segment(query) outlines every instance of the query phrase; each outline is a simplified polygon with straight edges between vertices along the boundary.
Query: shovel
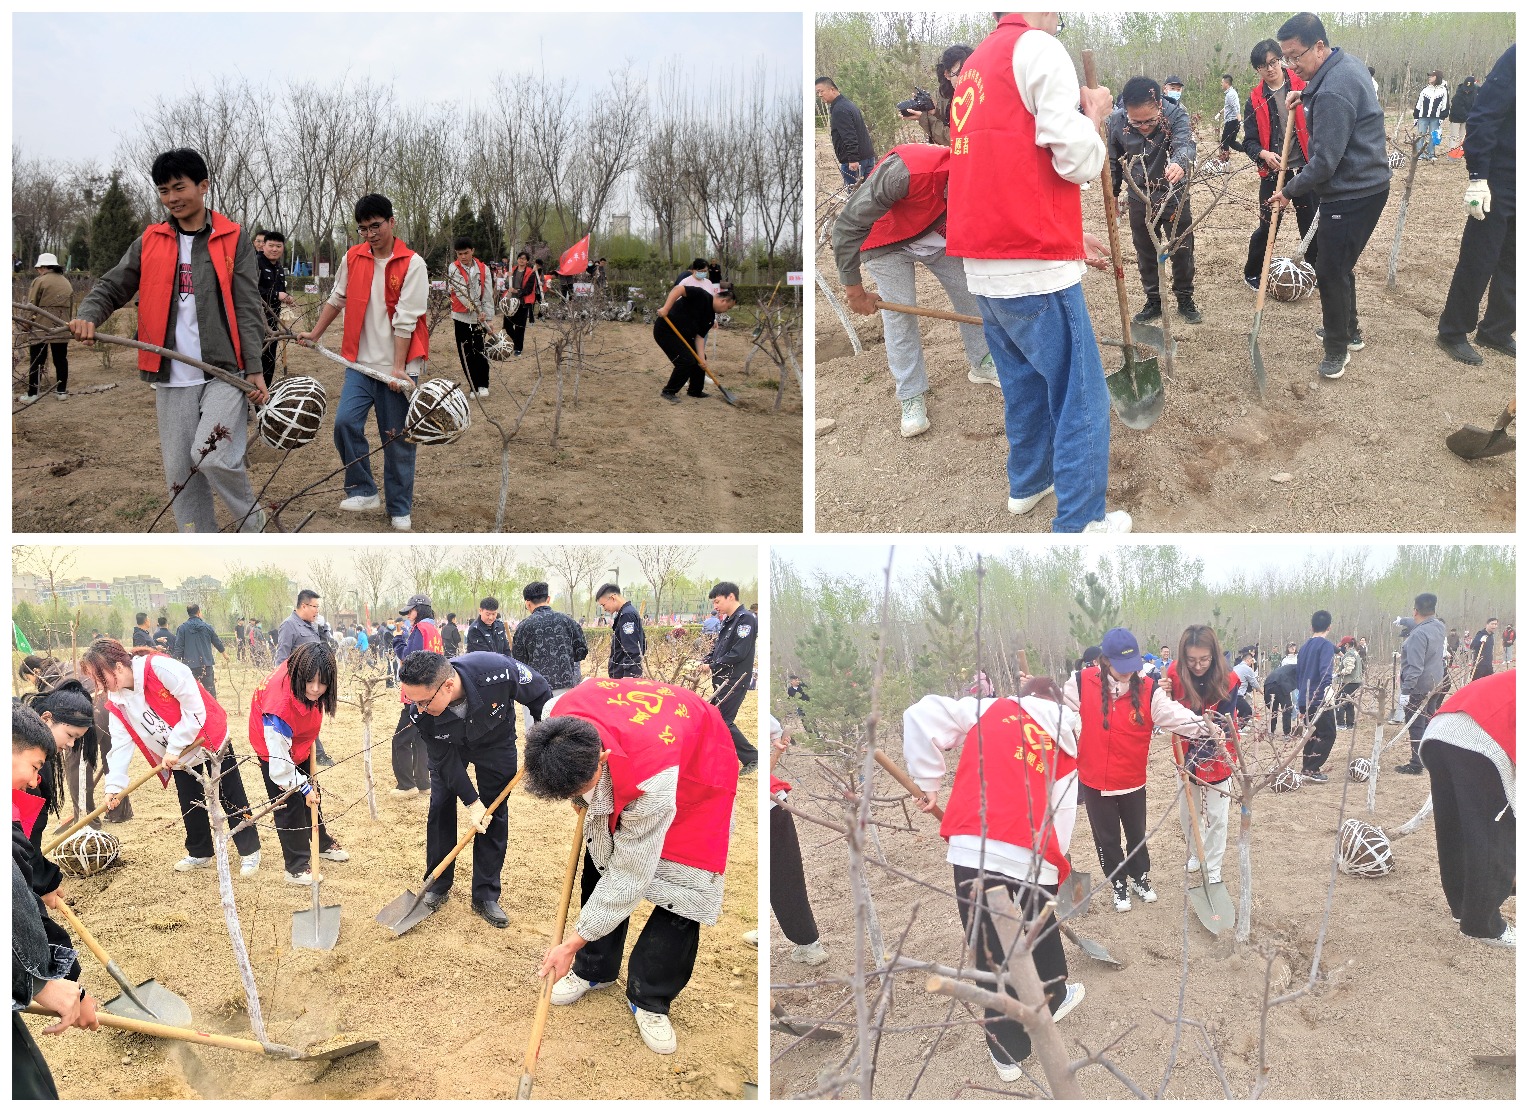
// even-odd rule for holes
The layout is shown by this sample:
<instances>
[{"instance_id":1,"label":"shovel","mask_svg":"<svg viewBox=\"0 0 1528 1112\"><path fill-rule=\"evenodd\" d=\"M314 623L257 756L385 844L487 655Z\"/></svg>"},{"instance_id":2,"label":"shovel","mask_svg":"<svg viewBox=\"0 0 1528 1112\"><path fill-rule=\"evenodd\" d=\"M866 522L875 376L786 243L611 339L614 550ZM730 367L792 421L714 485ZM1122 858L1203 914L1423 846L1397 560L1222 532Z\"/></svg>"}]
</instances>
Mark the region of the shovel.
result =
<instances>
[{"instance_id":1,"label":"shovel","mask_svg":"<svg viewBox=\"0 0 1528 1112\"><path fill-rule=\"evenodd\" d=\"M770 1003L771 1021L770 1026L772 1030L811 1041L832 1041L841 1040L843 1036L840 1031L818 1027L814 1028L802 1028L790 1022L787 1011L771 997Z\"/></svg>"},{"instance_id":2,"label":"shovel","mask_svg":"<svg viewBox=\"0 0 1528 1112\"><path fill-rule=\"evenodd\" d=\"M1515 419L1515 399L1513 399L1491 430L1484 430L1468 424L1447 436L1445 443L1454 454L1465 460L1481 459L1515 450L1515 438L1504 431Z\"/></svg>"},{"instance_id":3,"label":"shovel","mask_svg":"<svg viewBox=\"0 0 1528 1112\"><path fill-rule=\"evenodd\" d=\"M1110 251L1122 326L1122 350L1125 362L1122 368L1106 377L1112 408L1127 427L1138 430L1149 429L1160 416L1165 402L1159 365L1156 356L1138 357L1139 347L1133 342L1123 270L1120 261L1119 217L1117 199L1114 193L1112 164L1106 152L1102 173L1102 197L1109 236ZM1083 49L1082 54L1086 84L1089 89L1098 89L1093 52ZM1099 130L1107 145L1106 126Z\"/></svg>"},{"instance_id":4,"label":"shovel","mask_svg":"<svg viewBox=\"0 0 1528 1112\"><path fill-rule=\"evenodd\" d=\"M1089 873L1072 870L1066 881L1058 886L1057 901L1057 911L1061 917L1069 917L1087 901L1091 891L1091 882ZM1065 922L1057 921L1063 936L1096 960L1118 967L1123 967L1123 962L1111 954L1100 942L1077 935Z\"/></svg>"},{"instance_id":5,"label":"shovel","mask_svg":"<svg viewBox=\"0 0 1528 1112\"><path fill-rule=\"evenodd\" d=\"M50 854L76 833L108 811L108 805L103 802L100 806L80 818L61 831L57 837L43 847L43 854ZM166 762L158 766L151 766L128 784L119 795L124 799L158 773L172 770L174 766Z\"/></svg>"},{"instance_id":6,"label":"shovel","mask_svg":"<svg viewBox=\"0 0 1528 1112\"><path fill-rule=\"evenodd\" d=\"M423 898L429 887L456 858L478 833L476 827L469 825L468 831L444 859L426 877L418 895L408 890L385 906L375 917L375 921L389 928L395 936L400 936L433 914L433 909L423 905ZM490 816L505 801L524 775L523 767L505 787L485 813Z\"/></svg>"},{"instance_id":7,"label":"shovel","mask_svg":"<svg viewBox=\"0 0 1528 1112\"><path fill-rule=\"evenodd\" d=\"M549 1011L553 981L549 974L542 987L515 1099L529 1099L533 1084L535 1067ZM575 823L564 876L561 900L553 933L554 945L560 945L563 940L574 880L576 876L583 839L584 811L575 805Z\"/></svg>"},{"instance_id":8,"label":"shovel","mask_svg":"<svg viewBox=\"0 0 1528 1112\"><path fill-rule=\"evenodd\" d=\"M921 800L927 797L928 793L919 788L913 780L881 750L877 749L874 754L874 759L914 799ZM930 813L937 819L942 821L945 812L936 804Z\"/></svg>"},{"instance_id":9,"label":"shovel","mask_svg":"<svg viewBox=\"0 0 1528 1112\"><path fill-rule=\"evenodd\" d=\"M1267 379L1258 342L1267 290L1270 267L1282 210L1275 208L1270 213L1270 228L1259 282L1254 319L1249 339L1255 390L1259 399L1265 396ZM1296 129L1291 122L1286 124L1282 147L1280 167L1276 181L1276 192L1281 191L1285 180L1285 172L1290 154L1292 137Z\"/></svg>"},{"instance_id":10,"label":"shovel","mask_svg":"<svg viewBox=\"0 0 1528 1112\"><path fill-rule=\"evenodd\" d=\"M319 807L310 807L311 842L310 857L310 874L312 878L312 909L294 912L292 922L292 945L294 949L331 950L336 945L341 923L341 909L339 905L322 906L320 900L320 874L319 870L320 828L321 823ZM316 744L309 756L309 783L316 774Z\"/></svg>"},{"instance_id":11,"label":"shovel","mask_svg":"<svg viewBox=\"0 0 1528 1112\"><path fill-rule=\"evenodd\" d=\"M736 398L720 381L714 374L706 363L698 355L690 344L683 336L669 318L665 315L662 319L667 323L705 372L717 388L726 403L733 407L737 405Z\"/></svg>"},{"instance_id":12,"label":"shovel","mask_svg":"<svg viewBox=\"0 0 1528 1112\"><path fill-rule=\"evenodd\" d=\"M268 1046L257 1041L209 1033L182 1027L129 1018L97 1010L96 1014L102 1026L163 1038L298 1061L334 1061L380 1045L374 1038L345 1042L319 1049L301 1051L273 1044ZM26 1010L28 1014L57 1018L56 1013L32 1004Z\"/></svg>"},{"instance_id":13,"label":"shovel","mask_svg":"<svg viewBox=\"0 0 1528 1112\"><path fill-rule=\"evenodd\" d=\"M1188 889L1189 900L1197 917L1210 933L1218 937L1221 932L1234 926L1236 921L1235 906L1222 882L1211 883L1207 881L1208 866L1200 829L1194 787L1187 774L1178 736L1173 734L1173 746L1180 779L1185 790L1202 877L1206 878L1202 886Z\"/></svg>"},{"instance_id":14,"label":"shovel","mask_svg":"<svg viewBox=\"0 0 1528 1112\"><path fill-rule=\"evenodd\" d=\"M133 985L92 934L61 898L55 906L91 952L122 989L122 994L102 1004L104 1010L116 1016L160 1022L176 1026L186 1026L192 1022L191 1011L186 1001L152 979Z\"/></svg>"}]
</instances>

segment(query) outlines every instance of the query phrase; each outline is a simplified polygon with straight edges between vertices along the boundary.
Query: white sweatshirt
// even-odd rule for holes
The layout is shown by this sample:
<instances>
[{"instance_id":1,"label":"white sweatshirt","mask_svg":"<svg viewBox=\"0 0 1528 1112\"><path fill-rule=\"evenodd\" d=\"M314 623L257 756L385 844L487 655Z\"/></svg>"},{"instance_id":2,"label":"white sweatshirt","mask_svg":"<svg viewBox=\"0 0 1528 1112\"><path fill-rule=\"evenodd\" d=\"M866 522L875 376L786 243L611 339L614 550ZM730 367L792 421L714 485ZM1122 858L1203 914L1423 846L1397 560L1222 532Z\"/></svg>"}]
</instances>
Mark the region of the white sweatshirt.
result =
<instances>
[{"instance_id":1,"label":"white sweatshirt","mask_svg":"<svg viewBox=\"0 0 1528 1112\"><path fill-rule=\"evenodd\" d=\"M376 259L371 290L362 326L356 361L380 369L391 370L394 359L394 338L410 338L417 323L427 310L429 292L427 269L423 258L416 253L409 261L393 317L388 320L384 284L387 259ZM348 280L348 254L340 262L328 304L344 310ZM409 375L418 376L426 360L416 359L407 365Z\"/></svg>"},{"instance_id":2,"label":"white sweatshirt","mask_svg":"<svg viewBox=\"0 0 1528 1112\"><path fill-rule=\"evenodd\" d=\"M187 666L167 656L156 654L136 656L132 660L134 687L107 693L107 699L123 711L145 744L163 760L175 760L193 744L206 721L206 708L196 679ZM115 714L109 714L110 743L104 787L108 793L121 792L129 783L129 768L135 747L132 737ZM145 669L151 666L168 691L180 704L182 713L179 721L173 728L150 708L145 698ZM203 748L189 763L195 764L205 759Z\"/></svg>"},{"instance_id":3,"label":"white sweatshirt","mask_svg":"<svg viewBox=\"0 0 1528 1112\"><path fill-rule=\"evenodd\" d=\"M929 694L903 713L903 759L908 772L918 786L931 793L939 792L948 766L945 754L962 746L983 711L976 697L955 699ZM1060 883L1055 865L1041 860L1038 874L1032 877L1036 856L1030 848L988 838L986 842L985 870L1011 879L1049 885ZM1081 720L1075 711L1032 695L1018 701L1065 753L1076 756ZM1077 778L1075 771L1056 780L1051 790L1049 807L1056 836L1063 855L1068 850L1076 819ZM974 869L982 868L982 841L979 836L959 835L949 838L947 862ZM989 799L990 806L1001 806L1003 802Z\"/></svg>"}]
</instances>

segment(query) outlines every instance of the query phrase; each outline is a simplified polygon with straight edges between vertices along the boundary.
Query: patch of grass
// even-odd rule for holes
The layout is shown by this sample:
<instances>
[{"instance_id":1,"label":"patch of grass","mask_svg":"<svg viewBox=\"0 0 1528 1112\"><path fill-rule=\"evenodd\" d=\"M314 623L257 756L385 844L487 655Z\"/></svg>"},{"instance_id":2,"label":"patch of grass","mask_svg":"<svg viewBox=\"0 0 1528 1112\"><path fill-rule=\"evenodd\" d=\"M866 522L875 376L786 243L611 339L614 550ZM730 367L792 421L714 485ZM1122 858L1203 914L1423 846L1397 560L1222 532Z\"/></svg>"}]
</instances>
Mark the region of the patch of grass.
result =
<instances>
[{"instance_id":1,"label":"patch of grass","mask_svg":"<svg viewBox=\"0 0 1528 1112\"><path fill-rule=\"evenodd\" d=\"M114 512L116 516L130 522L143 522L151 512L157 512L163 504L162 500L157 496L146 493L140 493L135 499L117 507Z\"/></svg>"}]
</instances>

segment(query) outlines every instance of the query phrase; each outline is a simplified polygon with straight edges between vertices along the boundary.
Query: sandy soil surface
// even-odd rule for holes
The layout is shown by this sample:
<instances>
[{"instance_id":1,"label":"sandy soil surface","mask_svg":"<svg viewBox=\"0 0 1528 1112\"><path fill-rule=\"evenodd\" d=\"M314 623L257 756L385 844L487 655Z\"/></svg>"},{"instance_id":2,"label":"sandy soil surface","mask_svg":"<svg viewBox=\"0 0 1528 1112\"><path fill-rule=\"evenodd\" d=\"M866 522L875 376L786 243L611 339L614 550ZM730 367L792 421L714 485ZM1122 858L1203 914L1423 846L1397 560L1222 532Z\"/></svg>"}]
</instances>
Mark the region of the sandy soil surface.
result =
<instances>
[{"instance_id":1,"label":"sandy soil surface","mask_svg":"<svg viewBox=\"0 0 1528 1112\"><path fill-rule=\"evenodd\" d=\"M1457 258L1465 215L1460 200L1466 179L1463 161L1442 158L1419 167L1404 234L1396 291L1386 293L1385 282L1405 174L1397 170L1389 203L1357 269L1360 321L1367 343L1338 382L1318 381L1320 306L1315 296L1288 305L1268 300L1259 341L1270 384L1262 403L1253 394L1248 340L1257 296L1241 282L1247 240L1254 225L1257 179L1250 171L1234 176L1233 199L1215 210L1196 233L1196 301L1205 318L1197 327L1172 319L1179 360L1161 419L1144 433L1112 420L1108 508L1129 510L1136 530L1236 532L1511 531L1515 520L1514 455L1467 463L1446 450L1444 436L1466 423L1489 429L1514 392L1515 360L1484 349L1480 368L1454 363L1435 346L1437 320ZM1006 440L1000 392L968 381L956 324L926 319L920 322L930 380L928 432L908 441L900 438L894 384L887 367L880 318L851 316L866 351L856 358L836 313L817 291L816 416L837 424L817 441L817 528L826 531L1047 531L1055 506L1050 499L1025 518L1006 513ZM1098 336L1119 339L1118 302L1109 275L1090 271L1083 285ZM818 137L818 207L841 182L826 137ZM1144 302L1127 224L1121 230L1131 314ZM1084 193L1084 226L1107 242L1099 186ZM931 275L919 271L919 304L948 310L948 300ZM1278 239L1280 255L1291 253L1299 240L1292 219ZM839 291L830 251L823 248L816 263ZM1106 371L1121 364L1119 351L1102 348Z\"/></svg>"},{"instance_id":2,"label":"sandy soil surface","mask_svg":"<svg viewBox=\"0 0 1528 1112\"><path fill-rule=\"evenodd\" d=\"M1267 1024L1268 1097L1292 1099L1512 1099L1514 1070L1474 1062L1471 1056L1512 1054L1515 1047L1515 954L1464 939L1451 921L1439 882L1432 820L1413 834L1393 841L1396 869L1374 880L1339 874L1321 965L1331 984L1271 1011ZM1149 843L1158 902L1118 914L1105 896L1072 921L1078 935L1102 942L1126 967L1114 970L1066 943L1070 980L1086 985L1086 999L1059 1027L1074 1058L1121 1038L1111 1057L1143 1090L1155 1092L1169 1060L1187 929L1189 975L1184 1015L1206 1023L1233 1095L1246 1098L1256 1074L1266 947L1274 954L1273 995L1306 982L1326 897L1343 777L1335 772L1328 783L1277 796L1264 790L1254 800L1252 867L1255 876L1252 942L1240 948L1212 937L1186 908L1183 833L1174 813ZM833 834L797 818L812 904L831 961L815 970L789 961L790 944L772 924L772 983L798 983L851 974L854 930L843 843ZM910 956L954 966L960 955L962 933L954 900L870 866L869 876L888 947L917 914L903 951ZM939 1031L917 1027L944 1022L950 1001L925 993L922 974L899 975L888 1028L880 1047L875 1097L905 1099ZM989 1063L981 1030L960 1007L915 1091L918 1099L948 1098L967 1082L1017 1096L1039 1095L1027 1080L1004 1086ZM883 849L891 863L947 890L953 883L935 820L913 813L914 834L880 829ZM771 1087L775 1096L803 1094L816 1086L819 1071L836 1067L849 1042L809 1042L780 1056L795 1038L773 1033ZM1428 780L1391 774L1393 748L1384 761L1373 821L1390 831L1412 816L1428 793ZM1167 1097L1210 1100L1224 1095L1193 1029L1186 1029ZM1172 802L1176 788L1169 743L1158 735L1148 790L1150 830ZM821 1017L849 995L837 986L773 991L793 1017ZM799 807L827 785L805 752L787 758ZM1069 854L1076 868L1100 875L1089 823L1081 810ZM1127 1089L1098 1067L1080 1073L1084 1093L1091 1098L1128 1098ZM1238 892L1234 819L1223 874L1234 900ZM1347 816L1365 818L1363 785L1348 785ZM1332 764L1345 769L1350 732L1340 730ZM877 797L899 793L890 779L878 773ZM901 806L877 807L878 817L897 825ZM1359 721L1360 747L1373 742L1372 722ZM884 747L900 755L900 739L893 734ZM1033 1055L1024 1067L1044 1077ZM1503 909L1514 920L1515 897Z\"/></svg>"},{"instance_id":3,"label":"sandy soil surface","mask_svg":"<svg viewBox=\"0 0 1528 1112\"><path fill-rule=\"evenodd\" d=\"M674 405L658 398L671 367L645 325L602 321L574 402L572 374L566 377L558 445L550 446L558 394L548 323L536 323L527 332L526 354L518 361L491 364L490 397L474 400L472 429L450 446L419 447L412 528L418 533L492 531L500 489L500 438L476 402L509 430L538 376L533 351L541 350L545 376L511 449L506 531L798 531L802 528L801 397L791 385L780 413L773 412L777 383L771 363L757 357L746 377L741 369L752 343L748 328L713 329L707 361L740 402L731 409L718 396ZM13 417L14 525L20 531L142 532L167 502L152 390L138 379L132 350L117 347L107 370L98 355L77 345L71 350L70 399L46 397ZM272 477L262 502L286 500L341 466L331 435L344 369L292 343L286 353L288 373L315 376L326 386L330 409L314 443L283 456L251 432L250 469L256 491ZM288 530L317 510L307 532L389 531L385 513L341 513L342 474L292 503L281 519ZM464 383L449 318L434 329L428 375ZM166 513L157 530L174 532L173 514ZM325 343L337 351L340 333L335 325ZM374 418L367 423L372 448L378 444ZM114 381L117 388L95 393L80 392ZM380 482L381 454L371 462Z\"/></svg>"},{"instance_id":4,"label":"sandy soil surface","mask_svg":"<svg viewBox=\"0 0 1528 1112\"><path fill-rule=\"evenodd\" d=\"M495 930L470 911L470 847L462 853L450 902L427 921L397 939L372 918L389 900L416 885L423 870L426 799L392 799L388 741L397 717L395 691L380 694L372 733L380 822L367 816L361 756L362 734L359 710L345 705L323 736L336 765L320 774L332 797L330 829L353 856L349 863L325 863L322 902L343 907L339 944L329 953L290 949L291 913L311 906L308 891L285 883L275 833L262 823L263 863L255 879L235 879L239 908L271 1038L303 1047L345 1032L380 1040L380 1047L330 1064L298 1063L106 1030L39 1039L64 1098L235 1098L506 1099L515 1094L538 997L537 965L551 938L572 825L571 810L517 792L508 800L510 849L504 868L502 903L511 920L507 930ZM671 1012L680 1049L661 1058L642 1045L620 986L550 1013L535 1077L536 1098L737 1098L757 1075L757 953L740 936L757 925L757 780L740 782L722 919L715 928L704 928L695 976ZM248 1038L251 1027L221 913L214 870L180 874L170 868L185 853L174 791L149 784L134 795L135 820L109 829L123 840L123 864L97 877L64 882L72 906L130 978L156 978L187 1000L201 1029ZM219 693L226 706L246 705L259 677L241 666L234 676L220 669ZM82 950L85 983L104 999L118 991L104 970ZM266 796L253 758L242 766L244 785L257 807ZM757 732L756 696L750 694L738 716L741 729ZM649 912L645 904L634 914L629 946ZM234 750L251 753L241 733ZM242 732L246 712L231 715Z\"/></svg>"}]
</instances>

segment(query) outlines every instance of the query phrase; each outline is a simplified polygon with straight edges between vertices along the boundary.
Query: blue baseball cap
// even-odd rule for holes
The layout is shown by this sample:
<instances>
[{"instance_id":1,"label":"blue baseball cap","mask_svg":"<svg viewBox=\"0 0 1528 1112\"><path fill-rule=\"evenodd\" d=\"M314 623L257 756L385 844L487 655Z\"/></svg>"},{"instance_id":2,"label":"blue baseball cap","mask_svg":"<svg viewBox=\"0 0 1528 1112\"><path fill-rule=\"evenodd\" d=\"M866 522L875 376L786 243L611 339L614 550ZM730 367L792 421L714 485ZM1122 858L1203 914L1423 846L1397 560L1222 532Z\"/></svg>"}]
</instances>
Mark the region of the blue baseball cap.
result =
<instances>
[{"instance_id":1,"label":"blue baseball cap","mask_svg":"<svg viewBox=\"0 0 1528 1112\"><path fill-rule=\"evenodd\" d=\"M1115 627L1106 632L1101 642L1101 653L1116 671L1122 673L1138 673L1144 668L1144 661L1135 637L1127 629Z\"/></svg>"}]
</instances>

